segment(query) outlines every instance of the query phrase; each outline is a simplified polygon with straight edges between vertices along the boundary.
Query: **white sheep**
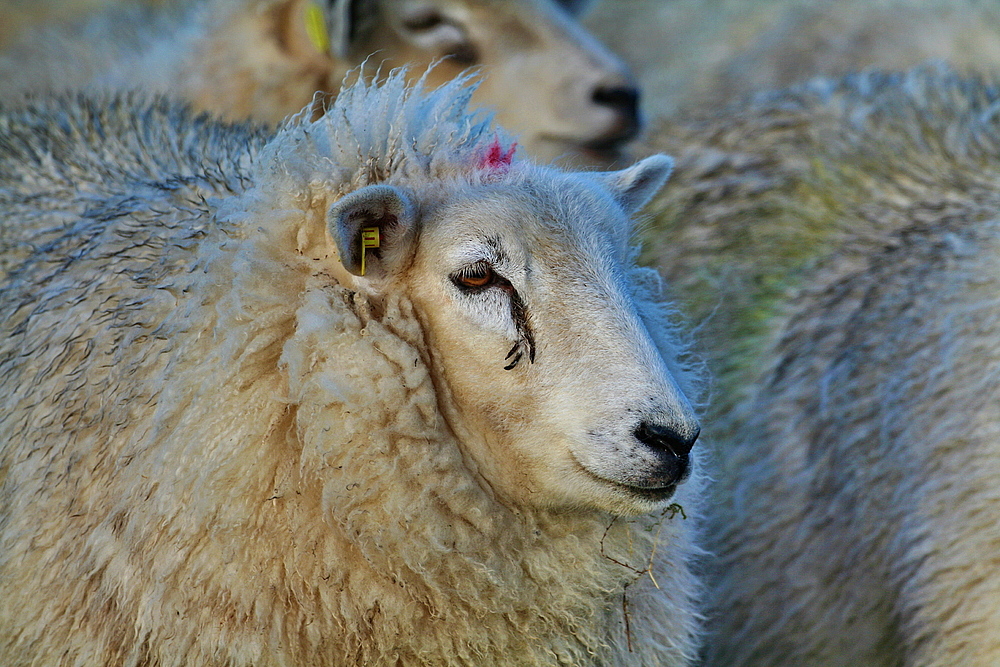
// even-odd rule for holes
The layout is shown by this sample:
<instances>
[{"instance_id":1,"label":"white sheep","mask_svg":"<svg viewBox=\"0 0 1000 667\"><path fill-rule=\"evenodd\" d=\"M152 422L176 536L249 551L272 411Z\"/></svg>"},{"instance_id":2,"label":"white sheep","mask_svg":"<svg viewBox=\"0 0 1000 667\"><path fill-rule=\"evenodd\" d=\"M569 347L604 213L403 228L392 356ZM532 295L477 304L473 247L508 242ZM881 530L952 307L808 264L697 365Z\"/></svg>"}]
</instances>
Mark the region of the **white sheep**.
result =
<instances>
[{"instance_id":1,"label":"white sheep","mask_svg":"<svg viewBox=\"0 0 1000 667\"><path fill-rule=\"evenodd\" d=\"M229 119L277 123L307 105L316 93L335 94L347 72L367 62L369 73L406 65L414 78L429 68L428 81L443 83L474 67L483 77L473 102L493 107L502 125L520 134L521 147L540 160L571 158L589 164L606 164L619 158L622 145L639 131L638 90L629 69L580 26L576 18L586 3L578 0L224 0L109 0L101 11L82 12L75 20L53 21L21 29L0 51L0 98L10 105L27 93L73 90L140 90L168 95ZM31 11L44 13L33 1Z\"/></svg>"},{"instance_id":2,"label":"white sheep","mask_svg":"<svg viewBox=\"0 0 1000 667\"><path fill-rule=\"evenodd\" d=\"M714 667L984 667L1000 664L1000 511L996 502L1000 477L1000 420L996 368L1000 335L1000 201L997 184L1000 180L1000 89L996 82L934 67L893 74L869 72L797 87L665 127L656 148L677 153L679 178L655 204L661 234L655 246L678 299L712 314L698 333L716 377L711 438L717 445L704 545L713 555L707 562L705 664Z\"/></svg>"},{"instance_id":3,"label":"white sheep","mask_svg":"<svg viewBox=\"0 0 1000 667\"><path fill-rule=\"evenodd\" d=\"M815 77L838 77L867 69L903 71L930 61L946 62L963 72L1000 72L1000 10L995 3L976 0L873 0L756 0L752 2L705 0L603 0L585 18L585 26L634 67L643 89L644 106L656 115L685 115L694 108L710 112L754 95L803 83Z\"/></svg>"},{"instance_id":4,"label":"white sheep","mask_svg":"<svg viewBox=\"0 0 1000 667\"><path fill-rule=\"evenodd\" d=\"M0 620L0 661L5 665L686 665L697 646L696 582L686 562L694 550L681 510L697 510L698 467L688 454L699 429L686 395L696 391L652 271L635 267L629 217L666 181L671 161L658 155L618 173L565 173L512 159L513 146L465 109L470 93L461 80L430 93L413 92L398 72L378 87L355 83L320 120L292 122L274 135L191 117L164 102L56 100L5 115L1 189L10 269L0 292Z\"/></svg>"}]
</instances>

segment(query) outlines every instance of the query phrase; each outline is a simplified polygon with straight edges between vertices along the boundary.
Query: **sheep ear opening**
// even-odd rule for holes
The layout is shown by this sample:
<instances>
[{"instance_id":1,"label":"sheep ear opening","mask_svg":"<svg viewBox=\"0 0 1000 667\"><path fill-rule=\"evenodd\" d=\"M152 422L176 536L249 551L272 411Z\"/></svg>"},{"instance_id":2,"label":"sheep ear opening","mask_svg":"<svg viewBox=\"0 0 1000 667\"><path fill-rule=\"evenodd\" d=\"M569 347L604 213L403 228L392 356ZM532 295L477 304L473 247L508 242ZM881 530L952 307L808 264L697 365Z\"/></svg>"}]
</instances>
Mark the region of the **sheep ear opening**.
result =
<instances>
[{"instance_id":1,"label":"sheep ear opening","mask_svg":"<svg viewBox=\"0 0 1000 667\"><path fill-rule=\"evenodd\" d=\"M672 172L673 159L665 155L653 155L642 160L630 167L620 171L603 173L596 175L608 187L615 198L629 214L634 214L644 207L662 188Z\"/></svg>"},{"instance_id":2,"label":"sheep ear opening","mask_svg":"<svg viewBox=\"0 0 1000 667\"><path fill-rule=\"evenodd\" d=\"M347 195L333 204L327 213L327 223L330 234L336 245L341 262L345 269L355 275L370 278L382 278L398 266L408 250L411 234L416 218L416 207L410 195L398 188L386 185L373 185L361 189Z\"/></svg>"}]
</instances>

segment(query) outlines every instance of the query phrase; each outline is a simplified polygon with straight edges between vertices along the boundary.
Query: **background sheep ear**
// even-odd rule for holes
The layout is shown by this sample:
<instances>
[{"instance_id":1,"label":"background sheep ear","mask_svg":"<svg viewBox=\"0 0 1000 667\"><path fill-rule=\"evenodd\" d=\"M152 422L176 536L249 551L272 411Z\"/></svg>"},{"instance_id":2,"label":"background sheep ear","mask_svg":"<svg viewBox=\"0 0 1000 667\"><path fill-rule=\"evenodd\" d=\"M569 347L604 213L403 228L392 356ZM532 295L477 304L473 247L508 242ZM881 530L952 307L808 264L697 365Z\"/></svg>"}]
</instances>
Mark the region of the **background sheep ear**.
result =
<instances>
[{"instance_id":1,"label":"background sheep ear","mask_svg":"<svg viewBox=\"0 0 1000 667\"><path fill-rule=\"evenodd\" d=\"M665 155L653 155L624 170L594 175L609 189L615 198L629 214L636 213L663 187L670 175L673 167L673 159Z\"/></svg>"},{"instance_id":2,"label":"background sheep ear","mask_svg":"<svg viewBox=\"0 0 1000 667\"><path fill-rule=\"evenodd\" d=\"M411 196L401 189L386 185L371 185L351 193L332 204L327 215L327 223L330 235L336 244L341 262L345 269L355 275L364 275L369 278L382 278L400 264L408 253L416 220L416 206ZM362 237L366 229L378 228L378 247L362 248ZM362 257L366 271L362 274Z\"/></svg>"}]
</instances>

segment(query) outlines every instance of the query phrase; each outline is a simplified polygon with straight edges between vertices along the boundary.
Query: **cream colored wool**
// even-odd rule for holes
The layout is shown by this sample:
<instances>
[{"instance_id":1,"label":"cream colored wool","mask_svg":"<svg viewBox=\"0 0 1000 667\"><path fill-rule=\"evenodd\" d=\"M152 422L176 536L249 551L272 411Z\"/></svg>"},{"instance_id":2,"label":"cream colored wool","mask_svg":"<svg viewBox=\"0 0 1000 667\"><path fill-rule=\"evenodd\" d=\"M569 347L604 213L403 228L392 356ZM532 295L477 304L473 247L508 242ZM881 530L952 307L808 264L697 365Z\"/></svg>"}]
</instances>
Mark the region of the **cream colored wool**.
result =
<instances>
[{"instance_id":1,"label":"cream colored wool","mask_svg":"<svg viewBox=\"0 0 1000 667\"><path fill-rule=\"evenodd\" d=\"M645 106L659 116L686 115L693 111L711 112L734 104L739 106L754 95L805 83L816 77L838 78L862 70L904 71L928 62L945 62L960 71L996 74L1000 69L1000 11L995 3L976 0L664 0L603 0L584 20L595 35L633 66L644 91Z\"/></svg>"},{"instance_id":2,"label":"cream colored wool","mask_svg":"<svg viewBox=\"0 0 1000 667\"><path fill-rule=\"evenodd\" d=\"M724 483L733 495L720 509L712 543L718 547L712 599L712 632L706 642L709 665L952 666L986 667L1000 662L1000 535L997 512L998 411L995 339L1000 328L997 262L1000 233L994 208L992 213L941 217L932 223L918 222L897 236L897 244L874 254L869 269L817 295L815 310L805 310L790 326L748 425L756 440L743 439L731 453L739 478Z\"/></svg>"},{"instance_id":3,"label":"cream colored wool","mask_svg":"<svg viewBox=\"0 0 1000 667\"><path fill-rule=\"evenodd\" d=\"M576 470L546 469L540 462L565 459L560 431L602 412L594 397L631 394L644 381L674 397L664 408L679 424L691 410L679 390L696 395L654 273L634 266L621 209L595 175L565 174L515 160L510 167L482 168L495 131L465 111L469 93L462 80L429 94L410 91L398 73L380 87L354 86L320 120L293 122L274 136L190 117L165 103L57 101L5 117L2 199L9 273L0 289L3 317L0 354L0 663L6 665L685 665L696 648L695 581L686 563L693 551L688 522L667 509L671 501L697 512L698 467L672 498L631 502L625 492L593 491ZM442 280L422 260L439 231L426 221L415 238L418 249L400 274L378 277L394 258L389 236L363 279L344 270L327 231L326 212L341 197L378 182L414 193L423 218L448 229L440 210L468 216L470 239L480 224L507 239L512 228L539 240L531 257L532 281L560 271L554 301L525 287L538 358L504 371L505 339L470 320L440 323L459 296L428 302L424 295ZM485 346L490 365L467 381ZM633 348L646 355L630 366L620 355ZM577 396L551 412L549 396ZM476 342L458 354L455 340Z\"/></svg>"},{"instance_id":4,"label":"cream colored wool","mask_svg":"<svg viewBox=\"0 0 1000 667\"><path fill-rule=\"evenodd\" d=\"M654 247L679 304L693 302L708 317L698 333L718 378L710 440L716 444L704 547L714 555L707 563L705 664L715 667L943 667L1000 665L1000 516L996 502L998 479L997 337L1000 333L1000 189L999 85L992 80L959 75L945 68L922 68L898 74L869 72L774 92L753 101L665 127L657 147L678 154L678 178L653 205L662 234Z\"/></svg>"}]
</instances>

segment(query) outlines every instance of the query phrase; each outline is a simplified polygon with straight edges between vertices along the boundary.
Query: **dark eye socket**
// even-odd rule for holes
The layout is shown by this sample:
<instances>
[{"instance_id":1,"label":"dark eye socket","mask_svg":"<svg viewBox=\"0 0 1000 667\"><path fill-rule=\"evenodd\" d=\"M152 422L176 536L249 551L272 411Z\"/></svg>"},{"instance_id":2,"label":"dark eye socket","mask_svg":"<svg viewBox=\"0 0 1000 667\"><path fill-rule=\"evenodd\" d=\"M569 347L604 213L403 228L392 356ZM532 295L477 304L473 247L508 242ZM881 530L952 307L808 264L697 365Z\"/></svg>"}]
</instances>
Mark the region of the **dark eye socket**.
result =
<instances>
[{"instance_id":1,"label":"dark eye socket","mask_svg":"<svg viewBox=\"0 0 1000 667\"><path fill-rule=\"evenodd\" d=\"M401 26L415 38L435 40L432 48L437 48L442 56L446 57L451 63L463 67L468 67L476 64L479 60L478 50L468 39L463 28L433 7L427 7L410 13L401 19Z\"/></svg>"},{"instance_id":2,"label":"dark eye socket","mask_svg":"<svg viewBox=\"0 0 1000 667\"><path fill-rule=\"evenodd\" d=\"M484 262L478 262L462 269L451 276L451 279L458 288L464 291L480 291L501 283L506 281L498 275L488 263Z\"/></svg>"},{"instance_id":3,"label":"dark eye socket","mask_svg":"<svg viewBox=\"0 0 1000 667\"><path fill-rule=\"evenodd\" d=\"M427 9L410 15L403 19L402 23L405 28L413 32L422 32L434 29L445 22L444 16L434 9L429 8Z\"/></svg>"}]
</instances>

